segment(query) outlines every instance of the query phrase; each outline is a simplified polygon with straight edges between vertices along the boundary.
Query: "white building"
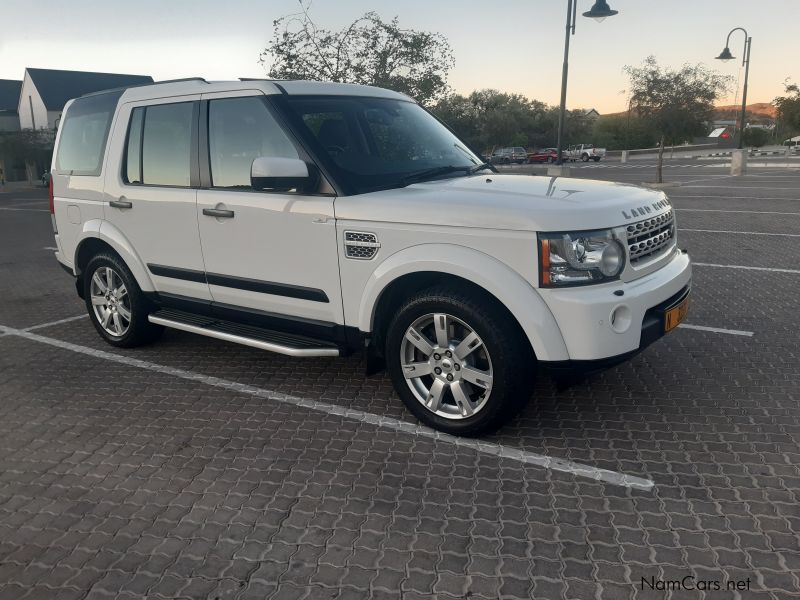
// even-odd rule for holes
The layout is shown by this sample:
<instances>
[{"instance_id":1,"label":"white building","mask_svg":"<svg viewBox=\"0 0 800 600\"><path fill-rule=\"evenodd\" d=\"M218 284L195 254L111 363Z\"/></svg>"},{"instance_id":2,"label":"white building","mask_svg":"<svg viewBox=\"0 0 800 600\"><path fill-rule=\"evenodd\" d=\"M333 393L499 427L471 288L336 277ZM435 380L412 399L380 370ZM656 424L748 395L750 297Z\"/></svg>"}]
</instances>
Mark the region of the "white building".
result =
<instances>
[{"instance_id":1,"label":"white building","mask_svg":"<svg viewBox=\"0 0 800 600\"><path fill-rule=\"evenodd\" d=\"M23 80L17 109L20 127L24 129L52 129L56 128L65 104L69 100L90 93L108 89L152 83L153 79L148 76L43 69L27 68Z\"/></svg>"}]
</instances>

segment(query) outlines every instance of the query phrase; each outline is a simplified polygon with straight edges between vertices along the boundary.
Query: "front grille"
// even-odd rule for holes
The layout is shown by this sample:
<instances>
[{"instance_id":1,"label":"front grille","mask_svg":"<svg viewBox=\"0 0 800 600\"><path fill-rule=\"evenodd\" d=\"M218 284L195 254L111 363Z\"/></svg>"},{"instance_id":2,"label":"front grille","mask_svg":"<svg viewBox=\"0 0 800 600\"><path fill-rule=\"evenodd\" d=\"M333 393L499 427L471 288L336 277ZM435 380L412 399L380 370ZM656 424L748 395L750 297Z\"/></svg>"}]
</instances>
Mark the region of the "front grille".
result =
<instances>
[{"instance_id":1,"label":"front grille","mask_svg":"<svg viewBox=\"0 0 800 600\"><path fill-rule=\"evenodd\" d=\"M675 238L675 228L673 212L671 210L663 214L626 226L628 246L628 254L630 263L634 265L654 257L669 247Z\"/></svg>"},{"instance_id":2,"label":"front grille","mask_svg":"<svg viewBox=\"0 0 800 600\"><path fill-rule=\"evenodd\" d=\"M344 231L345 238L344 242L345 248L345 254L347 258L363 260L369 260L373 258L380 247L377 237L374 233L351 231Z\"/></svg>"}]
</instances>

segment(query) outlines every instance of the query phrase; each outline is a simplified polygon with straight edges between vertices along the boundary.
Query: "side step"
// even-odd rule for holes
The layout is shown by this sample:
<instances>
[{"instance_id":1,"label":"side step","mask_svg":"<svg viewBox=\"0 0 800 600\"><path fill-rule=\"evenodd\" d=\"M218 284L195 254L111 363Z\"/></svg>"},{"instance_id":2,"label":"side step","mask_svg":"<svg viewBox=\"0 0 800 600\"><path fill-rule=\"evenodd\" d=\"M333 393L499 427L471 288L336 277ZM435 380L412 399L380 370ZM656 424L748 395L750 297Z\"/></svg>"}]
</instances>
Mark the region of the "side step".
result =
<instances>
[{"instance_id":1,"label":"side step","mask_svg":"<svg viewBox=\"0 0 800 600\"><path fill-rule=\"evenodd\" d=\"M218 319L172 309L161 309L149 315L148 319L151 323L273 352L296 357L335 357L340 355L339 348L331 343L302 336L280 332Z\"/></svg>"}]
</instances>

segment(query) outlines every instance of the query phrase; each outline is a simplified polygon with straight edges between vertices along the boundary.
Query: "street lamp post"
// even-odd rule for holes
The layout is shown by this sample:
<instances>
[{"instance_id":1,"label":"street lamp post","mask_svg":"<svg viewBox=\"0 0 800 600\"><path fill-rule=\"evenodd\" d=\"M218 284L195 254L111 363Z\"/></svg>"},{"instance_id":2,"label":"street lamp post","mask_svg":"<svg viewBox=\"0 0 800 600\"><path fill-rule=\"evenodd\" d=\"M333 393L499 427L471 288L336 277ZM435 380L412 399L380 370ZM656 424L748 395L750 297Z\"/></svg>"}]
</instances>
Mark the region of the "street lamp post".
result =
<instances>
[{"instance_id":1,"label":"street lamp post","mask_svg":"<svg viewBox=\"0 0 800 600\"><path fill-rule=\"evenodd\" d=\"M566 107L566 101L570 36L575 34L575 25L577 9L577 0L568 0L567 5L567 14L561 89L560 107L558 123L557 144L557 165L563 164L562 151L563 153L563 137ZM599 22L608 17L618 14L618 11L610 9L606 0L595 0L595 3L591 10L583 13L583 16L593 18Z\"/></svg>"},{"instance_id":2,"label":"street lamp post","mask_svg":"<svg viewBox=\"0 0 800 600\"><path fill-rule=\"evenodd\" d=\"M746 107L750 58L750 51L752 42L752 38L748 36L747 32L744 28L738 27L731 30L727 36L725 49L715 58L727 62L736 58L730 53L729 44L731 34L738 30L743 32L745 36L745 42L743 50L743 60L742 65L745 66L745 72L743 90L742 105L737 149L743 149L743 139L746 121Z\"/></svg>"}]
</instances>

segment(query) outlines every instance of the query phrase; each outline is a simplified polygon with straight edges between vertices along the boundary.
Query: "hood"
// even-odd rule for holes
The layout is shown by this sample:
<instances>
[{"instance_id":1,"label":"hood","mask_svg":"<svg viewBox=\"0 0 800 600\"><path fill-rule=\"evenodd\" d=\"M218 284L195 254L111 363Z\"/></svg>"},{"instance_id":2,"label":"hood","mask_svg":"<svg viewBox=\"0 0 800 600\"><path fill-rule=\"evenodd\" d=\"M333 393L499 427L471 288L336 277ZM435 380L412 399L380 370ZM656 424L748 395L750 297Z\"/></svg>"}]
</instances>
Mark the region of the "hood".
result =
<instances>
[{"instance_id":1,"label":"hood","mask_svg":"<svg viewBox=\"0 0 800 600\"><path fill-rule=\"evenodd\" d=\"M670 207L665 193L631 185L610 182L558 177L492 174L450 178L415 184L406 187L338 198L335 202L336 218L344 220L387 222L528 231L560 231L615 227L668 211Z\"/></svg>"}]
</instances>

